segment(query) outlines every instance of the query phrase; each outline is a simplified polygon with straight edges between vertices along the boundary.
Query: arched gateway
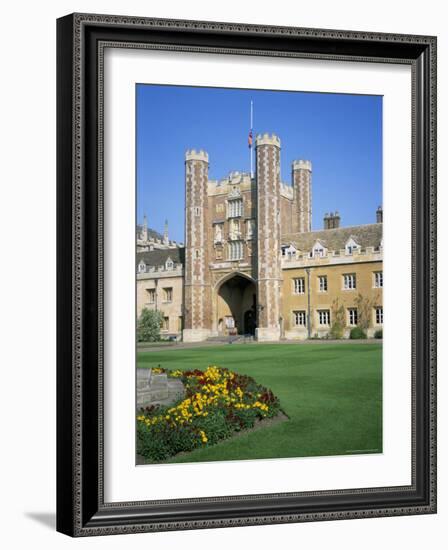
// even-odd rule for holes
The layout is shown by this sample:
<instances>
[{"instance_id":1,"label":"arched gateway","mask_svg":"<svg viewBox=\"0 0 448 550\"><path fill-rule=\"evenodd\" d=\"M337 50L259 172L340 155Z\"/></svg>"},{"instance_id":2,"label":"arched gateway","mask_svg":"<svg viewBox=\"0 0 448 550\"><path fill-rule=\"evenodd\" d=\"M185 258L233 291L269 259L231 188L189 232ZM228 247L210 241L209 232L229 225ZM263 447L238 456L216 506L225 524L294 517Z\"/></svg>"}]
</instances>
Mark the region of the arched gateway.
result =
<instances>
[{"instance_id":1,"label":"arched gateway","mask_svg":"<svg viewBox=\"0 0 448 550\"><path fill-rule=\"evenodd\" d=\"M225 277L217 286L215 292L215 324L219 336L223 336L239 334L251 335L255 335L256 323L257 302L256 295L256 286L253 280L247 276L238 273Z\"/></svg>"},{"instance_id":2,"label":"arched gateway","mask_svg":"<svg viewBox=\"0 0 448 550\"><path fill-rule=\"evenodd\" d=\"M188 150L185 157L186 219L184 287L184 321L183 340L187 342L201 341L216 335L254 333L258 341L278 341L281 336L279 321L282 309L281 232L310 231L311 215L310 199L311 165L308 161L294 161L293 166L293 186L285 186L280 180L280 140L278 136L265 134L256 137L256 174L233 172L223 181L213 181L208 178L209 158L205 151ZM221 285L216 282L226 273Z\"/></svg>"}]
</instances>

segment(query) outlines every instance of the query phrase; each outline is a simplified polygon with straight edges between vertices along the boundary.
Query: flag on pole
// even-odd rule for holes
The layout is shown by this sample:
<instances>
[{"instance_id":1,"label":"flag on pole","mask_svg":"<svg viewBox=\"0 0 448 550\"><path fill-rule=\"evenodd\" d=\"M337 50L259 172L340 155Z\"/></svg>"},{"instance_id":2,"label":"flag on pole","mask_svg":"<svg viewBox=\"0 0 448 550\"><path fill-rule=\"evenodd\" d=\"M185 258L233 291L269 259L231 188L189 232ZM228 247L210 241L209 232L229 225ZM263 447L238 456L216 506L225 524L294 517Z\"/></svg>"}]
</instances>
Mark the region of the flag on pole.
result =
<instances>
[{"instance_id":1,"label":"flag on pole","mask_svg":"<svg viewBox=\"0 0 448 550\"><path fill-rule=\"evenodd\" d=\"M250 106L250 129L248 137L248 143L250 159L250 172L251 180L254 176L253 165L253 150L252 152L253 144L253 102L251 99Z\"/></svg>"}]
</instances>

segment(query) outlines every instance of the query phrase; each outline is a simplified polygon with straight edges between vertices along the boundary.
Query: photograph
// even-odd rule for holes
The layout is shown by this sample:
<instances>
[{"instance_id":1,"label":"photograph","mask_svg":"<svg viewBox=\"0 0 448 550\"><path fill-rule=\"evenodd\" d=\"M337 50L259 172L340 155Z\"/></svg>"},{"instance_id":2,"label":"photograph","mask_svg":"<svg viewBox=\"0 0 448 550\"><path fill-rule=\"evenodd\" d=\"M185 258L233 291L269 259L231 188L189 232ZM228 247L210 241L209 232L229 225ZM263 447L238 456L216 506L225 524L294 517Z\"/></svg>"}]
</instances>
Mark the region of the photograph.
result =
<instances>
[{"instance_id":1,"label":"photograph","mask_svg":"<svg viewBox=\"0 0 448 550\"><path fill-rule=\"evenodd\" d=\"M402 17L380 19L376 28L368 28L376 13L352 26L344 19L357 10L346 10L332 26L299 16L263 24L248 8L239 21L197 17L182 5L189 15L120 15L75 12L57 18L57 204L57 403L57 531L73 537L172 532L196 531L297 522L312 542L325 524L363 523L376 525L368 539L377 545L377 518L437 514L437 271L436 266L437 156L437 36L418 24L406 31ZM359 526L358 544L368 527Z\"/></svg>"},{"instance_id":2,"label":"photograph","mask_svg":"<svg viewBox=\"0 0 448 550\"><path fill-rule=\"evenodd\" d=\"M136 217L135 240L136 374L136 465L382 454L383 443L383 96L372 95L168 85L140 82L135 85Z\"/></svg>"}]
</instances>

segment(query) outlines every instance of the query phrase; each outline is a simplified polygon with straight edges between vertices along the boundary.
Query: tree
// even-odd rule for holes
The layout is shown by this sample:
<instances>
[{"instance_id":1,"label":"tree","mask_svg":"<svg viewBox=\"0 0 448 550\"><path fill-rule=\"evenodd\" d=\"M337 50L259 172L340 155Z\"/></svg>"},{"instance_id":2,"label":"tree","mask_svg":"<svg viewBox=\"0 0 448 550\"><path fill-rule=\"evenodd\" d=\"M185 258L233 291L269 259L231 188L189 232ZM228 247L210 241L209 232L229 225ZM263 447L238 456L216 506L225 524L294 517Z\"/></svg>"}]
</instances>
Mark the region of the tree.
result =
<instances>
[{"instance_id":1,"label":"tree","mask_svg":"<svg viewBox=\"0 0 448 550\"><path fill-rule=\"evenodd\" d=\"M378 300L376 295L371 299L360 294L359 293L355 299L355 303L357 307L358 315L358 319L357 326L365 332L370 327L372 319L372 309L375 304Z\"/></svg>"},{"instance_id":2,"label":"tree","mask_svg":"<svg viewBox=\"0 0 448 550\"><path fill-rule=\"evenodd\" d=\"M339 339L343 337L344 330L345 326L345 313L344 306L339 302L339 298L337 298L332 302L331 315L331 320L330 337L335 339Z\"/></svg>"},{"instance_id":3,"label":"tree","mask_svg":"<svg viewBox=\"0 0 448 550\"><path fill-rule=\"evenodd\" d=\"M137 323L137 337L139 342L152 342L160 340L160 331L163 318L163 313L159 311L151 310L144 308L143 309Z\"/></svg>"}]
</instances>

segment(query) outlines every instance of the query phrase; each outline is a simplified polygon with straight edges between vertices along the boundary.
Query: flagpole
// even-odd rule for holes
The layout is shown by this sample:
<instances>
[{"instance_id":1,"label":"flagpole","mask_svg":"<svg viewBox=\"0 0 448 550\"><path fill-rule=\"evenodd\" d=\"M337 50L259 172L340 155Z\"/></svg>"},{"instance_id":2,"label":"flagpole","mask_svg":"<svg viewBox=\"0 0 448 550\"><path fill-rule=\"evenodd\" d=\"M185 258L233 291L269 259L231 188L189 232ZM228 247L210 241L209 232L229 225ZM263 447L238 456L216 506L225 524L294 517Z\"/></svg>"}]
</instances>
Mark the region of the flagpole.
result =
<instances>
[{"instance_id":1,"label":"flagpole","mask_svg":"<svg viewBox=\"0 0 448 550\"><path fill-rule=\"evenodd\" d=\"M254 176L253 171L253 151L252 153L253 145L253 141L250 148L249 147L250 157L250 164L251 180ZM251 99L250 110L250 129L253 140L253 102Z\"/></svg>"}]
</instances>

